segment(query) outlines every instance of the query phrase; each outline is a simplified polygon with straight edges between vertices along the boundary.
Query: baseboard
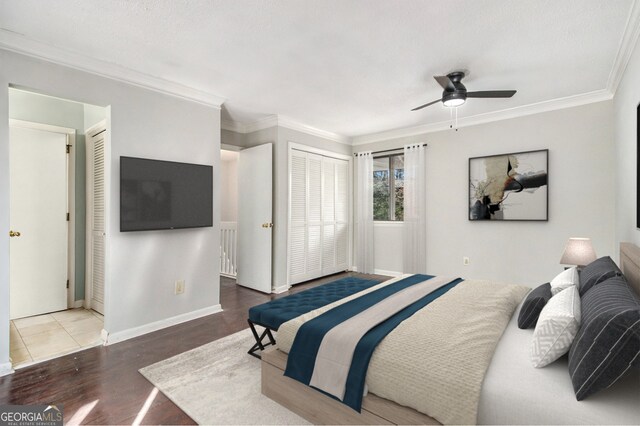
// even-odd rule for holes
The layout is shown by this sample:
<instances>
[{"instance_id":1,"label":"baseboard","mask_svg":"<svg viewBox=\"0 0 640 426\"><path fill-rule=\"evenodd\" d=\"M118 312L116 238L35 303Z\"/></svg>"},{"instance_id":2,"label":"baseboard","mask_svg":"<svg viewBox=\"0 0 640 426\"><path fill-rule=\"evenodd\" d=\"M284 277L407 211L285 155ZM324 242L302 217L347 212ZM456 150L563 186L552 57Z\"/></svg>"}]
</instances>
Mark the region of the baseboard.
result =
<instances>
[{"instance_id":1,"label":"baseboard","mask_svg":"<svg viewBox=\"0 0 640 426\"><path fill-rule=\"evenodd\" d=\"M282 286L277 287L271 290L273 294L278 294L283 293L287 291L292 287L288 285L284 285Z\"/></svg>"},{"instance_id":2,"label":"baseboard","mask_svg":"<svg viewBox=\"0 0 640 426\"><path fill-rule=\"evenodd\" d=\"M104 334L106 334L105 345L109 345L120 342L149 333L172 326L213 314L218 313L223 311L222 306L218 304L209 307L190 312L136 327L113 333L103 333L103 339L105 338Z\"/></svg>"},{"instance_id":3,"label":"baseboard","mask_svg":"<svg viewBox=\"0 0 640 426\"><path fill-rule=\"evenodd\" d=\"M0 364L0 377L10 374L12 374L14 371L10 362L6 362L8 363L4 363Z\"/></svg>"},{"instance_id":4,"label":"baseboard","mask_svg":"<svg viewBox=\"0 0 640 426\"><path fill-rule=\"evenodd\" d=\"M376 269L375 268L374 273L377 275L382 275L395 277L399 276L403 274L402 272L386 270Z\"/></svg>"},{"instance_id":5,"label":"baseboard","mask_svg":"<svg viewBox=\"0 0 640 426\"><path fill-rule=\"evenodd\" d=\"M80 308L84 306L85 302L85 300L77 300L73 303L72 307L75 308Z\"/></svg>"},{"instance_id":6,"label":"baseboard","mask_svg":"<svg viewBox=\"0 0 640 426\"><path fill-rule=\"evenodd\" d=\"M382 275L396 277L404 274L402 272L386 270L378 269L374 269L374 274L378 275ZM357 266L356 268L355 266L351 268L351 271L356 272L358 272Z\"/></svg>"}]
</instances>

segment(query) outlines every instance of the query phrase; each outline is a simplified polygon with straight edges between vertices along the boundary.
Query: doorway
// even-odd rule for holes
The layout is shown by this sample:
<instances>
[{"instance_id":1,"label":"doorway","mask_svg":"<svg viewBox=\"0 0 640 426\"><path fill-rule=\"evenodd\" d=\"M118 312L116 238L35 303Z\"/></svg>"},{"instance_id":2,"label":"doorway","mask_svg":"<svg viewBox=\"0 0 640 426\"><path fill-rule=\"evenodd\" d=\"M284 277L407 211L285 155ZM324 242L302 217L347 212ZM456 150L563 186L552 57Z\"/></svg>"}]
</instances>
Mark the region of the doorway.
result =
<instances>
[{"instance_id":1,"label":"doorway","mask_svg":"<svg viewBox=\"0 0 640 426\"><path fill-rule=\"evenodd\" d=\"M239 152L231 150L223 149L221 152L220 182L221 186L221 217L220 240L221 251L220 266L220 275L228 278L235 279L237 275L237 232L238 210L238 173L237 169L238 165Z\"/></svg>"},{"instance_id":2,"label":"doorway","mask_svg":"<svg viewBox=\"0 0 640 426\"><path fill-rule=\"evenodd\" d=\"M85 133L86 123L106 117L106 108L84 104L9 87L10 167L10 357L14 369L102 343L101 337L104 319L100 313L84 309L85 263Z\"/></svg>"},{"instance_id":3,"label":"doorway","mask_svg":"<svg viewBox=\"0 0 640 426\"><path fill-rule=\"evenodd\" d=\"M252 147L243 149L224 146L221 152L221 243L220 274L224 277L235 278L236 284L265 293L272 293L272 243L273 225L272 220L273 208L272 171L273 143L265 143Z\"/></svg>"}]
</instances>

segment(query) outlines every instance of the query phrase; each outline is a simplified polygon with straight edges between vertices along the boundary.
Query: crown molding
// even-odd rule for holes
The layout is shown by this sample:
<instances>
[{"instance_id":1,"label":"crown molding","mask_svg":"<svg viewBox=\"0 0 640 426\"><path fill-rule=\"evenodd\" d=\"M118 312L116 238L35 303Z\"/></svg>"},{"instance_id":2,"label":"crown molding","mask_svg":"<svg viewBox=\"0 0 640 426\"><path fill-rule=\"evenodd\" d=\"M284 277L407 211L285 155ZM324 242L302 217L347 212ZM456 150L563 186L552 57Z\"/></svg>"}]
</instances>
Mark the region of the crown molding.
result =
<instances>
[{"instance_id":1,"label":"crown molding","mask_svg":"<svg viewBox=\"0 0 640 426\"><path fill-rule=\"evenodd\" d=\"M273 115L251 122L243 124L244 129L243 133L249 133L273 127L278 126L279 122L277 115Z\"/></svg>"},{"instance_id":2,"label":"crown molding","mask_svg":"<svg viewBox=\"0 0 640 426\"><path fill-rule=\"evenodd\" d=\"M195 102L219 109L226 99L214 94L175 82L142 73L111 63L97 59L75 52L31 39L23 35L0 28L0 48L28 56L65 66L75 69L137 86L165 94Z\"/></svg>"},{"instance_id":3,"label":"crown molding","mask_svg":"<svg viewBox=\"0 0 640 426\"><path fill-rule=\"evenodd\" d=\"M251 122L240 122L222 119L221 124L221 129L245 134L277 126L301 132L344 144L351 145L351 138L335 133L327 131L303 124L285 116L273 115Z\"/></svg>"},{"instance_id":4,"label":"crown molding","mask_svg":"<svg viewBox=\"0 0 640 426\"><path fill-rule=\"evenodd\" d=\"M221 121L221 128L225 130L231 131L244 134L266 129L278 126L278 115L272 115L250 122L243 122L231 120L223 119Z\"/></svg>"},{"instance_id":5,"label":"crown molding","mask_svg":"<svg viewBox=\"0 0 640 426\"><path fill-rule=\"evenodd\" d=\"M230 120L225 119L221 119L221 129L238 133L246 133L242 131L242 123Z\"/></svg>"},{"instance_id":6,"label":"crown molding","mask_svg":"<svg viewBox=\"0 0 640 426\"><path fill-rule=\"evenodd\" d=\"M611 71L609 75L606 88L613 94L615 94L623 76L634 50L640 35L640 0L634 0L631 9L616 57Z\"/></svg>"},{"instance_id":7,"label":"crown molding","mask_svg":"<svg viewBox=\"0 0 640 426\"><path fill-rule=\"evenodd\" d=\"M278 125L289 129L312 135L347 145L351 145L351 138L343 135L327 131L303 124L285 116L278 116Z\"/></svg>"},{"instance_id":8,"label":"crown molding","mask_svg":"<svg viewBox=\"0 0 640 426\"><path fill-rule=\"evenodd\" d=\"M583 94L525 105L507 109L460 118L458 120L458 128L504 120L529 115L567 108L598 102L609 100L613 99L613 94L605 89L603 89ZM352 145L356 146L393 139L412 136L446 130L450 129L451 120L417 126L397 129L359 136L352 138Z\"/></svg>"}]
</instances>

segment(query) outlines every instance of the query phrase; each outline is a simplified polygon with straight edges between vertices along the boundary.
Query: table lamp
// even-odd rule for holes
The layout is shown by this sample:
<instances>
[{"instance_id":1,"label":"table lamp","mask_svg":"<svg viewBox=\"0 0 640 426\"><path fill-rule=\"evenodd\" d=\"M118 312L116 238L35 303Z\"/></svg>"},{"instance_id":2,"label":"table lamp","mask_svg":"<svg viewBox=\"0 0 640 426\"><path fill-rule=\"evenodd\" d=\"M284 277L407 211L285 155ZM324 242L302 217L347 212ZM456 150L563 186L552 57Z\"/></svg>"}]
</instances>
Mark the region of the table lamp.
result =
<instances>
[{"instance_id":1,"label":"table lamp","mask_svg":"<svg viewBox=\"0 0 640 426\"><path fill-rule=\"evenodd\" d=\"M579 268L588 264L596 260L596 254L591 243L590 238L578 238L574 237L569 239L565 247L564 251L560 260L560 264L571 265L575 265Z\"/></svg>"}]
</instances>

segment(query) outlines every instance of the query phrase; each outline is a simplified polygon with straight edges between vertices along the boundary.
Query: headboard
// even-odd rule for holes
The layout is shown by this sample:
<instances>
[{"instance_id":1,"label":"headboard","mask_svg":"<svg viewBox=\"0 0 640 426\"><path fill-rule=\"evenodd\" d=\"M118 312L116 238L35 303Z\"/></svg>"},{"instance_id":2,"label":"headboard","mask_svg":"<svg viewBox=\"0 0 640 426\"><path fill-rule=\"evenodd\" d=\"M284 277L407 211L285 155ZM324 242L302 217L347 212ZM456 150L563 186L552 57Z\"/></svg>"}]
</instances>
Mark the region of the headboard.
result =
<instances>
[{"instance_id":1,"label":"headboard","mask_svg":"<svg viewBox=\"0 0 640 426\"><path fill-rule=\"evenodd\" d=\"M632 243L620 243L620 267L630 285L635 290L636 294L640 295L640 248Z\"/></svg>"}]
</instances>

